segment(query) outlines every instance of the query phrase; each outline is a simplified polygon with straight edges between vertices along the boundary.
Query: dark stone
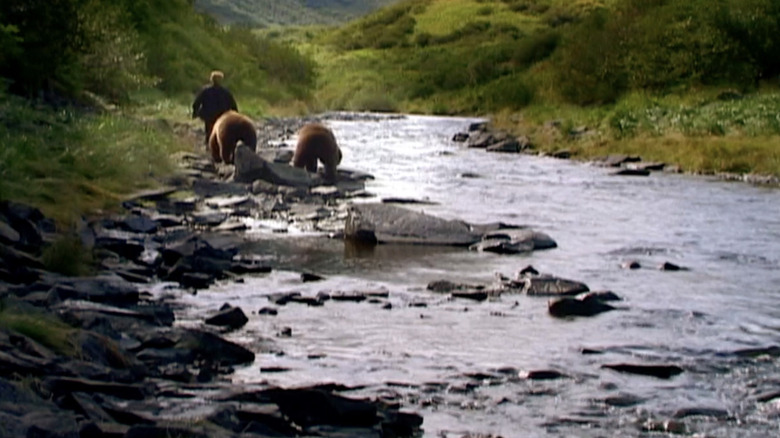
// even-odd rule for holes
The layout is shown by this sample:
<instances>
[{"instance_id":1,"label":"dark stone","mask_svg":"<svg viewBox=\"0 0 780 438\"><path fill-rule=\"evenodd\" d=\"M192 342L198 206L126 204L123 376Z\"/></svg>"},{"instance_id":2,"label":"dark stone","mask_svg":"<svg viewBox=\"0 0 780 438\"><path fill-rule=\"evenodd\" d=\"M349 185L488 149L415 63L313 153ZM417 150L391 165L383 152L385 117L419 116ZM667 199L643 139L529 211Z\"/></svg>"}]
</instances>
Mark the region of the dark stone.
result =
<instances>
[{"instance_id":1,"label":"dark stone","mask_svg":"<svg viewBox=\"0 0 780 438\"><path fill-rule=\"evenodd\" d=\"M635 169L625 168L613 173L613 175L620 176L649 176L651 172L646 169Z\"/></svg>"},{"instance_id":2,"label":"dark stone","mask_svg":"<svg viewBox=\"0 0 780 438\"><path fill-rule=\"evenodd\" d=\"M522 269L518 272L518 276L521 277L533 276L537 276L540 274L538 270L536 270L532 265L528 265Z\"/></svg>"},{"instance_id":3,"label":"dark stone","mask_svg":"<svg viewBox=\"0 0 780 438\"><path fill-rule=\"evenodd\" d=\"M453 143L454 142L462 142L460 143L467 141L469 137L469 133L456 133L452 138Z\"/></svg>"},{"instance_id":4,"label":"dark stone","mask_svg":"<svg viewBox=\"0 0 780 438\"><path fill-rule=\"evenodd\" d=\"M184 272L179 277L178 283L184 288L199 289L207 289L216 281L216 277L214 275L197 272Z\"/></svg>"},{"instance_id":5,"label":"dark stone","mask_svg":"<svg viewBox=\"0 0 780 438\"><path fill-rule=\"evenodd\" d=\"M658 269L660 270L667 271L685 271L689 270L688 268L684 267L668 262L664 262L664 263L660 265Z\"/></svg>"},{"instance_id":6,"label":"dark stone","mask_svg":"<svg viewBox=\"0 0 780 438\"><path fill-rule=\"evenodd\" d=\"M221 311L215 315L204 320L207 324L234 329L242 327L248 322L248 319L240 307L233 307Z\"/></svg>"},{"instance_id":7,"label":"dark stone","mask_svg":"<svg viewBox=\"0 0 780 438\"><path fill-rule=\"evenodd\" d=\"M357 427L369 427L378 423L379 419L376 406L368 401L351 399L317 389L305 389L271 389L262 391L262 396L268 400L278 405L283 415L305 428L317 425L327 425Z\"/></svg>"},{"instance_id":8,"label":"dark stone","mask_svg":"<svg viewBox=\"0 0 780 438\"><path fill-rule=\"evenodd\" d=\"M344 231L345 239L361 241L369 243L398 243L457 246L467 246L479 241L481 236L474 232L469 224L462 221L442 219L389 204L378 204L363 203L350 205Z\"/></svg>"},{"instance_id":9,"label":"dark stone","mask_svg":"<svg viewBox=\"0 0 780 438\"><path fill-rule=\"evenodd\" d=\"M453 298L458 298L467 299L475 301L483 301L487 300L489 296L487 292L481 291L456 291L451 294Z\"/></svg>"},{"instance_id":10,"label":"dark stone","mask_svg":"<svg viewBox=\"0 0 780 438\"><path fill-rule=\"evenodd\" d=\"M551 276L536 276L532 277L525 277L517 281L522 287L522 292L530 296L572 296L589 291L588 286L583 283L571 280L559 278Z\"/></svg>"},{"instance_id":11,"label":"dark stone","mask_svg":"<svg viewBox=\"0 0 780 438\"><path fill-rule=\"evenodd\" d=\"M560 372L553 370L533 370L535 371L530 371L525 374L526 379L531 380L553 380L568 377L568 376Z\"/></svg>"},{"instance_id":12,"label":"dark stone","mask_svg":"<svg viewBox=\"0 0 780 438\"><path fill-rule=\"evenodd\" d=\"M368 297L366 295L358 293L337 293L335 294L331 294L329 298L335 301L361 302L365 301Z\"/></svg>"},{"instance_id":13,"label":"dark stone","mask_svg":"<svg viewBox=\"0 0 780 438\"><path fill-rule=\"evenodd\" d=\"M641 264L637 261L633 260L629 261L627 261L621 264L622 269L630 269L632 270L641 268Z\"/></svg>"},{"instance_id":14,"label":"dark stone","mask_svg":"<svg viewBox=\"0 0 780 438\"><path fill-rule=\"evenodd\" d=\"M76 392L97 393L110 395L119 398L129 400L143 400L147 395L146 390L143 386L138 385L104 382L80 378L58 377L51 377L44 380L41 384L47 389L56 397Z\"/></svg>"},{"instance_id":15,"label":"dark stone","mask_svg":"<svg viewBox=\"0 0 780 438\"><path fill-rule=\"evenodd\" d=\"M715 418L721 420L725 420L731 418L731 416L728 411L724 409L714 408L709 408L695 407L693 408L685 408L677 410L674 414L673 417L677 419L690 417L693 416L699 416L710 417Z\"/></svg>"},{"instance_id":16,"label":"dark stone","mask_svg":"<svg viewBox=\"0 0 780 438\"><path fill-rule=\"evenodd\" d=\"M198 357L224 365L237 365L254 362L255 354L251 351L239 345L224 339L217 335L207 332L195 330L188 330L176 344L176 348L181 348L190 350Z\"/></svg>"},{"instance_id":17,"label":"dark stone","mask_svg":"<svg viewBox=\"0 0 780 438\"><path fill-rule=\"evenodd\" d=\"M301 277L301 281L305 283L308 282L315 282L324 280L325 278L319 275L312 273L307 272L303 272L300 276Z\"/></svg>"},{"instance_id":18,"label":"dark stone","mask_svg":"<svg viewBox=\"0 0 780 438\"><path fill-rule=\"evenodd\" d=\"M647 365L625 364L606 364L601 367L625 373L649 376L665 379L667 379L680 374L684 371L681 367L673 365Z\"/></svg>"},{"instance_id":19,"label":"dark stone","mask_svg":"<svg viewBox=\"0 0 780 438\"><path fill-rule=\"evenodd\" d=\"M238 261L231 264L229 271L236 274L255 274L268 273L272 272L272 267L261 263L256 261Z\"/></svg>"},{"instance_id":20,"label":"dark stone","mask_svg":"<svg viewBox=\"0 0 780 438\"><path fill-rule=\"evenodd\" d=\"M275 316L278 314L278 310L274 308L264 307L258 310L258 315L266 315Z\"/></svg>"},{"instance_id":21,"label":"dark stone","mask_svg":"<svg viewBox=\"0 0 780 438\"><path fill-rule=\"evenodd\" d=\"M548 310L551 315L556 317L585 316L585 317L594 316L607 311L614 310L615 308L603 302L597 298L586 299L582 299L567 297L552 301L548 305Z\"/></svg>"},{"instance_id":22,"label":"dark stone","mask_svg":"<svg viewBox=\"0 0 780 438\"><path fill-rule=\"evenodd\" d=\"M516 254L536 250L556 248L558 244L550 237L546 234L528 229L504 229L486 233L483 237L481 241L470 246L470 249L501 254Z\"/></svg>"}]
</instances>

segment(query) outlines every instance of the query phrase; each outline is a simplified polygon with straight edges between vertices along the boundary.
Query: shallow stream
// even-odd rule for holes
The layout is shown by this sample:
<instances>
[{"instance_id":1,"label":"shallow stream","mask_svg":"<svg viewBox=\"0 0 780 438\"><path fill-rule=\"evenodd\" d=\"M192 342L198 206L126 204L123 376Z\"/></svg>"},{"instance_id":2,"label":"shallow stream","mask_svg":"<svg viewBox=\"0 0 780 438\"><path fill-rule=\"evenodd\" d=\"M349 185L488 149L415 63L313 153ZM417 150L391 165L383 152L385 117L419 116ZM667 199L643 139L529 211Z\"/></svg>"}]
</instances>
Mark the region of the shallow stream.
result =
<instances>
[{"instance_id":1,"label":"shallow stream","mask_svg":"<svg viewBox=\"0 0 780 438\"><path fill-rule=\"evenodd\" d=\"M777 353L750 358L738 351L780 345L780 190L671 173L654 173L648 177L613 176L614 169L538 156L490 153L450 141L455 133L465 131L472 119L411 116L370 121L328 121L344 152L343 166L375 175L365 188L379 197L402 197L428 200L436 204L408 206L438 216L476 223L501 222L528 225L553 237L560 247L525 255L499 255L449 248L386 246L360 251L340 241L306 233L275 234L261 231L249 233L255 253L268 257L276 269L271 274L247 278L243 283L227 282L181 300L190 307L181 318L197 322L226 302L243 308L251 321L228 337L251 346L260 338L272 339L279 351L260 353L252 366L236 370L233 381L293 386L330 382L358 388L344 395L382 397L423 415L425 436L582 437L664 435L650 430L671 430L711 437L763 437L780 435L780 397L768 402L758 401L762 394L780 390L780 364ZM555 319L547 314L547 299L510 294L484 302L450 300L425 289L434 280L489 284L497 273L511 277L529 263L542 272L587 283L592 290L610 290L623 297L620 309L591 318ZM278 308L278 316L257 315L271 293L294 291L313 296L322 291L367 291L388 290L390 305L330 301L318 308L293 303ZM600 366L614 363L675 364L686 371L669 380L618 373ZM526 380L524 371L557 370L568 377L552 380ZM314 272L327 278L322 282L301 283L300 271ZM671 272L657 269L664 261L687 267L687 271ZM642 269L621 269L621 262L638 260ZM292 336L277 336L289 327ZM692 408L709 415L690 415ZM582 354L585 348L601 354Z\"/></svg>"}]
</instances>

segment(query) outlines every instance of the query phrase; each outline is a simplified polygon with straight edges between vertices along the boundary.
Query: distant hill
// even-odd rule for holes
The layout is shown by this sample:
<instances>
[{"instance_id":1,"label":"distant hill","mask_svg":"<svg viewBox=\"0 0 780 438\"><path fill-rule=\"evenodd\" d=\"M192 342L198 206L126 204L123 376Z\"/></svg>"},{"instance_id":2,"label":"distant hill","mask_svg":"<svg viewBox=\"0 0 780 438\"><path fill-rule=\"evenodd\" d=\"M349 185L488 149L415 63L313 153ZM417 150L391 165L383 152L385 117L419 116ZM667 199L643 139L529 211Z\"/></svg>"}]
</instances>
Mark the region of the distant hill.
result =
<instances>
[{"instance_id":1,"label":"distant hill","mask_svg":"<svg viewBox=\"0 0 780 438\"><path fill-rule=\"evenodd\" d=\"M341 23L366 14L385 6L398 2L400 0L195 0L194 5L197 10L213 16L220 22L226 24L245 24L257 26L282 25L329 24Z\"/></svg>"}]
</instances>

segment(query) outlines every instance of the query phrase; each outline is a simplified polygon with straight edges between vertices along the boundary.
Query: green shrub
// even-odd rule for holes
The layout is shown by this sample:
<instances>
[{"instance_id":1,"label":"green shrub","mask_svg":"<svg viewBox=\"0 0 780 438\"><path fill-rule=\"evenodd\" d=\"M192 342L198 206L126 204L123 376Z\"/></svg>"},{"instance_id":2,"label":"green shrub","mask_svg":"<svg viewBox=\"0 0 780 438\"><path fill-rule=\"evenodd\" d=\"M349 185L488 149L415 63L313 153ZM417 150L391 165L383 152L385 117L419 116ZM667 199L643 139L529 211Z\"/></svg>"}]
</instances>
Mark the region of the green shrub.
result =
<instances>
[{"instance_id":1,"label":"green shrub","mask_svg":"<svg viewBox=\"0 0 780 438\"><path fill-rule=\"evenodd\" d=\"M493 111L503 109L519 110L530 104L534 96L534 90L518 75L511 75L502 77L487 84L482 90L480 94L480 99L478 103L482 110L488 110Z\"/></svg>"}]
</instances>

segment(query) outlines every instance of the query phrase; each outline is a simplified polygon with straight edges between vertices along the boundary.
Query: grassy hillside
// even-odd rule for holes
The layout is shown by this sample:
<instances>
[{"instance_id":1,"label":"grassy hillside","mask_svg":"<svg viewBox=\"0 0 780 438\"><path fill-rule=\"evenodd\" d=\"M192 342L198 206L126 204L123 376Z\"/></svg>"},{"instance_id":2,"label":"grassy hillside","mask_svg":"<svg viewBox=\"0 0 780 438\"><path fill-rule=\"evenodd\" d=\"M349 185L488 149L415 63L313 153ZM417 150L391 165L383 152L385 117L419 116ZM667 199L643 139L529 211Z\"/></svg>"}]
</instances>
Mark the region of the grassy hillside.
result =
<instances>
[{"instance_id":1,"label":"grassy hillside","mask_svg":"<svg viewBox=\"0 0 780 438\"><path fill-rule=\"evenodd\" d=\"M399 0L195 0L194 4L197 10L213 16L222 23L229 24L240 23L255 26L325 24L342 23L396 2Z\"/></svg>"},{"instance_id":2,"label":"grassy hillside","mask_svg":"<svg viewBox=\"0 0 780 438\"><path fill-rule=\"evenodd\" d=\"M491 114L498 125L529 136L543 150L568 149L582 156L614 152L629 152L680 164L687 170L706 172L756 172L780 175L780 123L776 117L780 110L780 4L771 0L687 0L683 1L601 0L407 0L335 29L274 32L266 34L291 43L316 60L320 71L316 101L321 109L400 111L445 114ZM588 136L571 136L571 129L588 127Z\"/></svg>"},{"instance_id":3,"label":"grassy hillside","mask_svg":"<svg viewBox=\"0 0 780 438\"><path fill-rule=\"evenodd\" d=\"M119 206L118 199L136 189L154 186L169 172L168 153L193 146L182 142L170 127L175 123L201 124L190 120L190 105L195 92L207 81L210 71L218 68L226 73L225 83L234 93L241 111L257 118L274 108L305 108L315 86L316 75L313 63L292 47L256 35L246 28L225 28L194 10L190 0L64 0L53 2L38 0L7 0L0 3L0 145L0 198L30 203L66 224L85 212Z\"/></svg>"}]
</instances>

